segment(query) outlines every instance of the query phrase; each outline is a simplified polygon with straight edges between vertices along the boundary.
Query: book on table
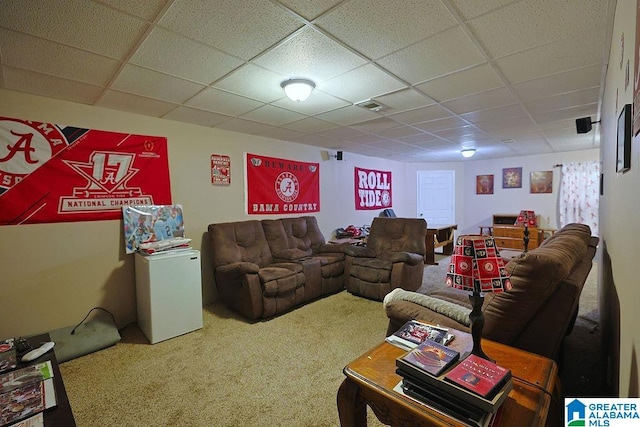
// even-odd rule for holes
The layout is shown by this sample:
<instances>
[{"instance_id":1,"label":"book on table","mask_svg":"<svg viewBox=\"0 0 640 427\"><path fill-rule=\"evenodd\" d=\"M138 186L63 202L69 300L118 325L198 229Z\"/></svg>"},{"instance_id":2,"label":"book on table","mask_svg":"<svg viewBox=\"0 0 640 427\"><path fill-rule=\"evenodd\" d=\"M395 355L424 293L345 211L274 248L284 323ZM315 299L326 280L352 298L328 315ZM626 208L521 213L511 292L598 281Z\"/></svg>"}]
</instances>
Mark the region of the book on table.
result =
<instances>
[{"instance_id":1,"label":"book on table","mask_svg":"<svg viewBox=\"0 0 640 427\"><path fill-rule=\"evenodd\" d=\"M448 344L455 338L455 334L450 333L448 329L438 326L415 320L409 320L399 329L391 335L386 338L386 341L390 343L406 350L410 350L428 339L444 345Z\"/></svg>"},{"instance_id":2,"label":"book on table","mask_svg":"<svg viewBox=\"0 0 640 427\"><path fill-rule=\"evenodd\" d=\"M445 374L445 380L460 386L486 399L492 399L503 387L511 378L511 371L492 362L476 355L471 354L464 359L449 371Z\"/></svg>"},{"instance_id":3,"label":"book on table","mask_svg":"<svg viewBox=\"0 0 640 427\"><path fill-rule=\"evenodd\" d=\"M53 380L53 370L50 360L5 373L0 375L0 426L4 426L27 418L57 405L57 402Z\"/></svg>"},{"instance_id":4,"label":"book on table","mask_svg":"<svg viewBox=\"0 0 640 427\"><path fill-rule=\"evenodd\" d=\"M494 363L482 359L479 363L473 354L465 355L466 347L460 349L455 349L463 354L461 361L453 364L436 374L432 373L415 363L410 363L402 356L396 359L396 373L402 377L409 384L431 391L444 399L459 400L488 412L495 413L513 387L510 371L500 367L496 371ZM490 381L494 384L489 387L482 385L483 394L471 389L479 384L460 384L452 379L455 375L462 378L466 371L471 369L470 365L476 370L476 375L481 375L478 371L478 366L491 369L500 373L500 378L496 377L490 380L480 378L486 383ZM471 380L471 376L467 375L466 379ZM447 376L452 376L448 380Z\"/></svg>"},{"instance_id":5,"label":"book on table","mask_svg":"<svg viewBox=\"0 0 640 427\"><path fill-rule=\"evenodd\" d=\"M460 358L460 353L454 349L435 342L428 339L406 354L397 360L396 365L399 366L408 364L425 371L430 374L435 376L439 375L456 362Z\"/></svg>"}]
</instances>

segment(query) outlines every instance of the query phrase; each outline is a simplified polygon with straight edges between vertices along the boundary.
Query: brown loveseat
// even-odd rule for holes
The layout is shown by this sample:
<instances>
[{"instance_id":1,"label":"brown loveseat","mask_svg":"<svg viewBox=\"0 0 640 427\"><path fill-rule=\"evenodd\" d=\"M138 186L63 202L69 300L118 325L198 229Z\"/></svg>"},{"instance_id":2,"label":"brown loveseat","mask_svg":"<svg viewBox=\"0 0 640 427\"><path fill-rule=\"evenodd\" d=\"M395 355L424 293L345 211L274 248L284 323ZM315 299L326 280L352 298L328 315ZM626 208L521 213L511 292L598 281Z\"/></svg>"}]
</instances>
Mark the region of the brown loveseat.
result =
<instances>
[{"instance_id":1,"label":"brown loveseat","mask_svg":"<svg viewBox=\"0 0 640 427\"><path fill-rule=\"evenodd\" d=\"M551 358L560 364L563 339L571 332L577 315L580 295L586 279L591 269L599 238L592 236L589 226L580 224L569 224L544 241L538 248L517 256L507 263L506 267L511 276L513 287L509 292L485 295L483 310L485 318L482 337ZM383 306L389 319L387 335L392 334L410 319L418 319L456 329L468 330L470 305L467 292L445 287L426 296L412 292L397 290L386 296Z\"/></svg>"},{"instance_id":2,"label":"brown loveseat","mask_svg":"<svg viewBox=\"0 0 640 427\"><path fill-rule=\"evenodd\" d=\"M208 225L208 235L211 247L214 276L220 298L229 307L251 320L270 317L321 296L340 291L344 288L344 252L346 245L327 245L314 217L306 216L262 221L254 220L213 224Z\"/></svg>"}]
</instances>

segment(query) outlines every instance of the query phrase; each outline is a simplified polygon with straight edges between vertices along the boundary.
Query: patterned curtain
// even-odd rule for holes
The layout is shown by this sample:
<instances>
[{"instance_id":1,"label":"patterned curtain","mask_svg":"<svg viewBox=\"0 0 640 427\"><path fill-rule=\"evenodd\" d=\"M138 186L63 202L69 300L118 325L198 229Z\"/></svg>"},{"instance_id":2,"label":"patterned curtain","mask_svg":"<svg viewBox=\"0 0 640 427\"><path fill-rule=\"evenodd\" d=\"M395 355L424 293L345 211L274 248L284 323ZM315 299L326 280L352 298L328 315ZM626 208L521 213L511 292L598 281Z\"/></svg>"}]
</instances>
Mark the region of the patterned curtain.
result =
<instances>
[{"instance_id":1,"label":"patterned curtain","mask_svg":"<svg viewBox=\"0 0 640 427\"><path fill-rule=\"evenodd\" d=\"M599 187L600 164L595 162L582 162L563 164L561 171L561 178L559 194L559 216L560 228L570 223L582 223L590 226L592 235L598 236Z\"/></svg>"}]
</instances>

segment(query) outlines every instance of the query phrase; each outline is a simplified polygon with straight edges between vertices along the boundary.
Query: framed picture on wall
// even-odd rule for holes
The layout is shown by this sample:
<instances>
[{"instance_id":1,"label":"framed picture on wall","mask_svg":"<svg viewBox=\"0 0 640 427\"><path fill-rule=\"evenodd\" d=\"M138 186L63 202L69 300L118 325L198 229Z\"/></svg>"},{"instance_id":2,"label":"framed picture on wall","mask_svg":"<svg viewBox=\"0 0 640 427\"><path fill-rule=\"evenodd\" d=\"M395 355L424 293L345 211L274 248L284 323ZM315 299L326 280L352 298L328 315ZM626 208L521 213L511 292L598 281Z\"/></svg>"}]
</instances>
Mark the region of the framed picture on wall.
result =
<instances>
[{"instance_id":1,"label":"framed picture on wall","mask_svg":"<svg viewBox=\"0 0 640 427\"><path fill-rule=\"evenodd\" d=\"M476 175L476 194L494 194L494 175Z\"/></svg>"},{"instance_id":2,"label":"framed picture on wall","mask_svg":"<svg viewBox=\"0 0 640 427\"><path fill-rule=\"evenodd\" d=\"M530 173L530 193L552 193L553 181L553 171L537 171Z\"/></svg>"},{"instance_id":3,"label":"framed picture on wall","mask_svg":"<svg viewBox=\"0 0 640 427\"><path fill-rule=\"evenodd\" d=\"M502 188L522 188L522 167L517 167L513 168L506 168L502 169Z\"/></svg>"}]
</instances>

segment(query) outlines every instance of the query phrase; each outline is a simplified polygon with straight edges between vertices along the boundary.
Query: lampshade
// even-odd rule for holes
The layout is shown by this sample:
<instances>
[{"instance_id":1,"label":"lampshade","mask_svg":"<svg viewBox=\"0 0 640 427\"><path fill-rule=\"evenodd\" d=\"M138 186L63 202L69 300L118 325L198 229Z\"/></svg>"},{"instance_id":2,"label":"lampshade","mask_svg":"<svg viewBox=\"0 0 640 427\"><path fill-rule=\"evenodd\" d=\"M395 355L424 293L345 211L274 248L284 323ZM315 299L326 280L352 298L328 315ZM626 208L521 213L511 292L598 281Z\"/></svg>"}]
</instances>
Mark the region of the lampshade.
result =
<instances>
[{"instance_id":1,"label":"lampshade","mask_svg":"<svg viewBox=\"0 0 640 427\"><path fill-rule=\"evenodd\" d=\"M482 309L484 299L483 292L500 292L512 289L510 277L506 270L504 262L499 253L492 236L478 235L467 235L458 237L450 263L446 279L446 284L451 287L472 292L469 298L472 305L472 310L469 315L473 346L471 353L488 360L492 360L483 351L481 347L482 330L484 325L484 316Z\"/></svg>"},{"instance_id":2,"label":"lampshade","mask_svg":"<svg viewBox=\"0 0 640 427\"><path fill-rule=\"evenodd\" d=\"M521 210L516 220L515 225L525 226L525 223L529 227L537 227L537 216L533 210Z\"/></svg>"},{"instance_id":3,"label":"lampshade","mask_svg":"<svg viewBox=\"0 0 640 427\"><path fill-rule=\"evenodd\" d=\"M492 236L480 235L466 235L458 237L451 260L446 280L447 285L461 290L484 292L500 292L511 289L511 282L505 268L505 264L499 253Z\"/></svg>"},{"instance_id":4,"label":"lampshade","mask_svg":"<svg viewBox=\"0 0 640 427\"><path fill-rule=\"evenodd\" d=\"M462 157L469 158L475 155L476 150L472 148L467 148L469 149L465 149L461 150Z\"/></svg>"},{"instance_id":5,"label":"lampshade","mask_svg":"<svg viewBox=\"0 0 640 427\"><path fill-rule=\"evenodd\" d=\"M289 79L281 83L281 86L284 90L288 98L292 100L297 102L301 102L307 99L310 95L312 91L315 87L315 83L310 80L304 79Z\"/></svg>"}]
</instances>

